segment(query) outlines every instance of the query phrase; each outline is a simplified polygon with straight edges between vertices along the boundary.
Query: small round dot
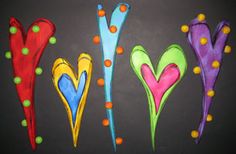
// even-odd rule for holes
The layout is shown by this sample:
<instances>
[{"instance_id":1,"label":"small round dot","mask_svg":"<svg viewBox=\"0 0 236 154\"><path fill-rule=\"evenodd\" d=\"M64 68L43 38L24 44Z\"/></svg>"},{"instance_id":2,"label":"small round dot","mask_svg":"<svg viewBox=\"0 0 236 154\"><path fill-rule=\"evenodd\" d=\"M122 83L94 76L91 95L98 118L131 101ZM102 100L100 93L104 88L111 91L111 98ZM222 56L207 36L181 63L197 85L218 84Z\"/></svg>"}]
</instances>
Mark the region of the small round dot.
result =
<instances>
[{"instance_id":1,"label":"small round dot","mask_svg":"<svg viewBox=\"0 0 236 154\"><path fill-rule=\"evenodd\" d=\"M231 53L231 49L232 51L231 46L227 45L226 45L224 49L224 52L228 54Z\"/></svg>"},{"instance_id":2,"label":"small round dot","mask_svg":"<svg viewBox=\"0 0 236 154\"><path fill-rule=\"evenodd\" d=\"M5 58L10 59L11 59L12 55L11 57L11 51L6 51L5 54Z\"/></svg>"},{"instance_id":3,"label":"small round dot","mask_svg":"<svg viewBox=\"0 0 236 154\"><path fill-rule=\"evenodd\" d=\"M210 90L207 92L207 96L212 97L216 94L215 93L214 90Z\"/></svg>"},{"instance_id":4,"label":"small round dot","mask_svg":"<svg viewBox=\"0 0 236 154\"><path fill-rule=\"evenodd\" d=\"M181 30L183 33L187 33L189 30L189 26L187 25L183 25L181 26Z\"/></svg>"},{"instance_id":5,"label":"small round dot","mask_svg":"<svg viewBox=\"0 0 236 154\"><path fill-rule=\"evenodd\" d=\"M192 139L193 137L194 139L198 137L199 135L199 134L197 130L194 130L192 131L191 132Z\"/></svg>"},{"instance_id":6,"label":"small round dot","mask_svg":"<svg viewBox=\"0 0 236 154\"><path fill-rule=\"evenodd\" d=\"M21 121L21 125L24 127L28 126L27 125L27 123L26 119L25 119Z\"/></svg>"},{"instance_id":7,"label":"small round dot","mask_svg":"<svg viewBox=\"0 0 236 154\"><path fill-rule=\"evenodd\" d=\"M11 26L9 29L9 31L11 34L15 34L17 32L17 28L15 26Z\"/></svg>"},{"instance_id":8,"label":"small round dot","mask_svg":"<svg viewBox=\"0 0 236 154\"><path fill-rule=\"evenodd\" d=\"M197 18L199 22L201 22L205 20L205 15L201 13L199 14L198 14Z\"/></svg>"},{"instance_id":9,"label":"small round dot","mask_svg":"<svg viewBox=\"0 0 236 154\"><path fill-rule=\"evenodd\" d=\"M56 44L57 40L55 37L50 37L49 42L51 44Z\"/></svg>"},{"instance_id":10,"label":"small round dot","mask_svg":"<svg viewBox=\"0 0 236 154\"><path fill-rule=\"evenodd\" d=\"M117 31L117 27L113 25L112 26L111 25L109 29L111 33L115 33Z\"/></svg>"},{"instance_id":11,"label":"small round dot","mask_svg":"<svg viewBox=\"0 0 236 154\"><path fill-rule=\"evenodd\" d=\"M35 139L35 141L37 144L41 144L43 142L43 138L41 136L37 136Z\"/></svg>"},{"instance_id":12,"label":"small round dot","mask_svg":"<svg viewBox=\"0 0 236 154\"><path fill-rule=\"evenodd\" d=\"M104 61L104 65L107 67L110 67L112 64L111 60L108 59Z\"/></svg>"},{"instance_id":13,"label":"small round dot","mask_svg":"<svg viewBox=\"0 0 236 154\"><path fill-rule=\"evenodd\" d=\"M127 8L128 7L124 4L121 4L119 9L120 9L121 12L126 12Z\"/></svg>"},{"instance_id":14,"label":"small round dot","mask_svg":"<svg viewBox=\"0 0 236 154\"><path fill-rule=\"evenodd\" d=\"M229 26L225 26L222 28L222 32L225 34L229 34L231 30Z\"/></svg>"},{"instance_id":15,"label":"small round dot","mask_svg":"<svg viewBox=\"0 0 236 154\"><path fill-rule=\"evenodd\" d=\"M215 60L212 62L212 67L216 69L220 67L220 65L219 61Z\"/></svg>"},{"instance_id":16,"label":"small round dot","mask_svg":"<svg viewBox=\"0 0 236 154\"><path fill-rule=\"evenodd\" d=\"M210 114L208 114L207 117L206 121L209 122L211 122L213 120L213 116Z\"/></svg>"},{"instance_id":17,"label":"small round dot","mask_svg":"<svg viewBox=\"0 0 236 154\"><path fill-rule=\"evenodd\" d=\"M21 82L21 78L17 76L15 77L14 78L14 83L16 84L20 84Z\"/></svg>"},{"instance_id":18,"label":"small round dot","mask_svg":"<svg viewBox=\"0 0 236 154\"><path fill-rule=\"evenodd\" d=\"M97 85L101 87L104 86L104 79L103 78L99 78L97 81Z\"/></svg>"},{"instance_id":19,"label":"small round dot","mask_svg":"<svg viewBox=\"0 0 236 154\"><path fill-rule=\"evenodd\" d=\"M105 12L103 9L99 9L101 10L98 10L98 16L101 17L105 16L106 13Z\"/></svg>"},{"instance_id":20,"label":"small round dot","mask_svg":"<svg viewBox=\"0 0 236 154\"><path fill-rule=\"evenodd\" d=\"M106 102L105 105L106 110L107 109L111 109L113 106L112 102Z\"/></svg>"},{"instance_id":21,"label":"small round dot","mask_svg":"<svg viewBox=\"0 0 236 154\"><path fill-rule=\"evenodd\" d=\"M206 37L205 39L204 37L200 39L200 44L202 45L206 45L208 41Z\"/></svg>"},{"instance_id":22,"label":"small round dot","mask_svg":"<svg viewBox=\"0 0 236 154\"><path fill-rule=\"evenodd\" d=\"M97 35L96 34L93 38L93 43L97 45L98 44L100 43L100 37Z\"/></svg>"},{"instance_id":23,"label":"small round dot","mask_svg":"<svg viewBox=\"0 0 236 154\"><path fill-rule=\"evenodd\" d=\"M41 75L43 71L44 70L40 67L37 67L35 70L36 75Z\"/></svg>"},{"instance_id":24,"label":"small round dot","mask_svg":"<svg viewBox=\"0 0 236 154\"><path fill-rule=\"evenodd\" d=\"M103 119L102 123L104 127L105 126L109 126L109 120L107 119Z\"/></svg>"},{"instance_id":25,"label":"small round dot","mask_svg":"<svg viewBox=\"0 0 236 154\"><path fill-rule=\"evenodd\" d=\"M194 67L193 70L194 74L200 74L201 72L201 68L198 66Z\"/></svg>"},{"instance_id":26,"label":"small round dot","mask_svg":"<svg viewBox=\"0 0 236 154\"><path fill-rule=\"evenodd\" d=\"M35 25L32 27L32 31L35 33L36 33L40 31L40 29L38 25Z\"/></svg>"},{"instance_id":27,"label":"small round dot","mask_svg":"<svg viewBox=\"0 0 236 154\"><path fill-rule=\"evenodd\" d=\"M124 52L124 48L122 46L118 46L116 49L116 53L119 55L123 54Z\"/></svg>"},{"instance_id":28,"label":"small round dot","mask_svg":"<svg viewBox=\"0 0 236 154\"><path fill-rule=\"evenodd\" d=\"M119 145L123 143L123 139L121 137L117 137L116 140L116 144Z\"/></svg>"},{"instance_id":29,"label":"small round dot","mask_svg":"<svg viewBox=\"0 0 236 154\"><path fill-rule=\"evenodd\" d=\"M24 100L23 103L24 108L25 107L29 107L31 104L32 103L28 100Z\"/></svg>"},{"instance_id":30,"label":"small round dot","mask_svg":"<svg viewBox=\"0 0 236 154\"><path fill-rule=\"evenodd\" d=\"M29 53L29 49L25 47L23 48L22 49L22 54L24 55L28 55Z\"/></svg>"}]
</instances>

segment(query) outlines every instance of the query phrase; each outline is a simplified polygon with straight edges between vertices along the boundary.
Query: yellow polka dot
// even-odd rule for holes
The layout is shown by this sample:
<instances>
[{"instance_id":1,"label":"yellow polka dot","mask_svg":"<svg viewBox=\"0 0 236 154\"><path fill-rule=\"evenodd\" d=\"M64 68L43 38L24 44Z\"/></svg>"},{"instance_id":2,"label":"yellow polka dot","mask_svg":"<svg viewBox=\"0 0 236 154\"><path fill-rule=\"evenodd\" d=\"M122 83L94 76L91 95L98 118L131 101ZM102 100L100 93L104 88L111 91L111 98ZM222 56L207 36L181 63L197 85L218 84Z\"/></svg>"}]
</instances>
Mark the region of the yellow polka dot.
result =
<instances>
[{"instance_id":1,"label":"yellow polka dot","mask_svg":"<svg viewBox=\"0 0 236 154\"><path fill-rule=\"evenodd\" d=\"M194 74L200 74L201 72L201 68L198 66L194 67L193 70Z\"/></svg>"},{"instance_id":2,"label":"yellow polka dot","mask_svg":"<svg viewBox=\"0 0 236 154\"><path fill-rule=\"evenodd\" d=\"M208 114L207 117L206 121L209 122L211 122L213 120L213 116L210 114Z\"/></svg>"},{"instance_id":3,"label":"yellow polka dot","mask_svg":"<svg viewBox=\"0 0 236 154\"><path fill-rule=\"evenodd\" d=\"M229 26L225 26L222 28L222 32L225 34L229 34L231 30Z\"/></svg>"},{"instance_id":4,"label":"yellow polka dot","mask_svg":"<svg viewBox=\"0 0 236 154\"><path fill-rule=\"evenodd\" d=\"M191 135L193 139L194 137L194 139L198 137L199 135L198 131L196 130L192 130Z\"/></svg>"},{"instance_id":5,"label":"yellow polka dot","mask_svg":"<svg viewBox=\"0 0 236 154\"><path fill-rule=\"evenodd\" d=\"M212 97L216 94L215 93L214 90L210 90L207 92L207 96Z\"/></svg>"},{"instance_id":6,"label":"yellow polka dot","mask_svg":"<svg viewBox=\"0 0 236 154\"><path fill-rule=\"evenodd\" d=\"M197 18L199 22L201 22L205 20L205 15L201 13L199 14L198 14Z\"/></svg>"},{"instance_id":7,"label":"yellow polka dot","mask_svg":"<svg viewBox=\"0 0 236 154\"><path fill-rule=\"evenodd\" d=\"M215 60L212 62L212 67L216 69L220 67L220 65L219 61Z\"/></svg>"},{"instance_id":8,"label":"yellow polka dot","mask_svg":"<svg viewBox=\"0 0 236 154\"><path fill-rule=\"evenodd\" d=\"M189 26L187 25L183 25L181 26L181 30L183 33L187 33L189 30Z\"/></svg>"},{"instance_id":9,"label":"yellow polka dot","mask_svg":"<svg viewBox=\"0 0 236 154\"><path fill-rule=\"evenodd\" d=\"M206 45L208 41L206 37L205 39L204 37L200 39L200 44L202 45Z\"/></svg>"},{"instance_id":10,"label":"yellow polka dot","mask_svg":"<svg viewBox=\"0 0 236 154\"><path fill-rule=\"evenodd\" d=\"M231 53L231 46L227 45L226 45L224 49L224 52L228 54Z\"/></svg>"}]
</instances>

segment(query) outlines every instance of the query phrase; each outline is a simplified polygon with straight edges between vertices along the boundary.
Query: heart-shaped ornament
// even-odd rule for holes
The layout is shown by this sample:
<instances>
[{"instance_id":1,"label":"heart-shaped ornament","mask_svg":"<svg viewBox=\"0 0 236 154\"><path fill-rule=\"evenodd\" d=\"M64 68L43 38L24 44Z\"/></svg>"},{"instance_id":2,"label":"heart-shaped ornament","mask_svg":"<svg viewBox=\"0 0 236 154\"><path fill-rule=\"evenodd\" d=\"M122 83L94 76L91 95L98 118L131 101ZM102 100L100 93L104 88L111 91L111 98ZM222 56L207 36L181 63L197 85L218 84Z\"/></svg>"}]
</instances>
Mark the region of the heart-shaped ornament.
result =
<instances>
[{"instance_id":1,"label":"heart-shaped ornament","mask_svg":"<svg viewBox=\"0 0 236 154\"><path fill-rule=\"evenodd\" d=\"M66 109L68 116L71 128L73 139L73 143L75 148L77 145L78 136L80 128L83 111L86 103L86 100L90 84L92 69L92 59L90 55L85 53L82 53L78 58L78 76L75 72L73 68L70 63L65 60L66 59L60 58L56 59L53 65L52 71L53 81L55 87Z\"/></svg>"},{"instance_id":2,"label":"heart-shaped ornament","mask_svg":"<svg viewBox=\"0 0 236 154\"><path fill-rule=\"evenodd\" d=\"M55 25L50 21L44 18L40 18L34 21L28 29L26 33L22 24L15 18L11 16L9 26L10 26L9 30L10 34L9 37L9 41L11 52L10 52L12 63L13 68L14 80L19 98L23 108L27 125L28 130L28 134L30 141L32 149L35 150L36 148L36 125L34 103L34 96L35 82L37 71L39 62L44 50L55 31Z\"/></svg>"},{"instance_id":3,"label":"heart-shaped ornament","mask_svg":"<svg viewBox=\"0 0 236 154\"><path fill-rule=\"evenodd\" d=\"M227 45L227 41L230 33L230 26L229 22L225 21L220 22L217 27L213 35L211 35L211 31L205 19L199 21L198 16L190 22L191 23L187 26L189 30L185 31L188 42L193 50L198 61L198 66L194 67L193 71L195 75L200 75L202 79L203 90L202 107L202 114L198 130L193 130L191 135L195 140L196 143L199 143L203 134L204 129L207 122L211 122L212 116L209 112L211 106L213 101L213 98L215 94L215 89L214 91L215 85L220 71L221 65L222 67L223 52L227 53L226 54L231 52L231 47Z\"/></svg>"},{"instance_id":4,"label":"heart-shaped ornament","mask_svg":"<svg viewBox=\"0 0 236 154\"><path fill-rule=\"evenodd\" d=\"M187 68L187 64L185 56L180 46L174 44L168 47L160 59L156 71L154 69L148 54L145 49L141 46L135 46L131 54L130 62L133 69L136 74L142 83L144 87L147 94L149 106L150 117L151 133L153 151L155 148L155 133L157 122L159 118L160 112L161 112L168 97L174 88L177 84L182 78L185 73Z\"/></svg>"}]
</instances>

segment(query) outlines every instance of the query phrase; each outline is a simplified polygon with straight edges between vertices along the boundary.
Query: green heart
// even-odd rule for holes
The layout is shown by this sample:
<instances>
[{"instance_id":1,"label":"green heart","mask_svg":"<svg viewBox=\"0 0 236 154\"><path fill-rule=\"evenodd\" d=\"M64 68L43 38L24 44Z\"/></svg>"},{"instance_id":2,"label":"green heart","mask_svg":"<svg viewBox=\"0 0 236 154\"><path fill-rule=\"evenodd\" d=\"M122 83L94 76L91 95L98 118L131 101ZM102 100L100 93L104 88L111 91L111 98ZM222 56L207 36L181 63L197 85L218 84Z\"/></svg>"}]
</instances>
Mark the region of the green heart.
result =
<instances>
[{"instance_id":1,"label":"green heart","mask_svg":"<svg viewBox=\"0 0 236 154\"><path fill-rule=\"evenodd\" d=\"M140 80L147 94L149 106L150 118L151 133L152 143L153 150L155 150L155 132L160 113L161 112L168 97L174 88L180 80L181 80L187 69L187 64L185 56L182 49L179 45L174 44L170 46L169 46L161 57L157 66L157 70L155 71L154 72L153 66L147 52L146 51L143 47L139 45L134 47L131 54L130 61L132 67L134 71ZM151 70L157 81L158 82L162 73L168 65L173 64L175 64L179 71L179 76L178 80L173 83L165 92L162 97L159 106L158 111L156 111L156 106L153 95L143 76L141 69L143 65L143 64L147 65Z\"/></svg>"}]
</instances>

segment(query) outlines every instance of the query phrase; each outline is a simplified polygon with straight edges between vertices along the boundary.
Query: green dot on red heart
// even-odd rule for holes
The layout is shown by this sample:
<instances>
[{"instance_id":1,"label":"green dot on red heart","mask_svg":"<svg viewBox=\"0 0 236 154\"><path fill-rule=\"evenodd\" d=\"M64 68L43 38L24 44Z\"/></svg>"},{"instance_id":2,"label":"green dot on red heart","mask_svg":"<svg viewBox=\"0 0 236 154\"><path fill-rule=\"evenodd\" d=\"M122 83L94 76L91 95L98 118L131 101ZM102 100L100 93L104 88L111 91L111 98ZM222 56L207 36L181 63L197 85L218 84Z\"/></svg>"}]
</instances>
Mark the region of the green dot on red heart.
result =
<instances>
[{"instance_id":1,"label":"green dot on red heart","mask_svg":"<svg viewBox=\"0 0 236 154\"><path fill-rule=\"evenodd\" d=\"M51 44L56 44L57 41L55 37L50 37L49 42Z\"/></svg>"},{"instance_id":2,"label":"green dot on red heart","mask_svg":"<svg viewBox=\"0 0 236 154\"><path fill-rule=\"evenodd\" d=\"M36 75L41 75L43 71L44 70L40 67L37 67L35 70Z\"/></svg>"},{"instance_id":3,"label":"green dot on red heart","mask_svg":"<svg viewBox=\"0 0 236 154\"><path fill-rule=\"evenodd\" d=\"M41 144L43 142L43 138L41 136L37 136L35 139L35 141L37 144Z\"/></svg>"},{"instance_id":4,"label":"green dot on red heart","mask_svg":"<svg viewBox=\"0 0 236 154\"><path fill-rule=\"evenodd\" d=\"M14 77L14 83L16 84L20 84L21 82L21 78L19 76L15 76L17 77Z\"/></svg>"},{"instance_id":5,"label":"green dot on red heart","mask_svg":"<svg viewBox=\"0 0 236 154\"><path fill-rule=\"evenodd\" d=\"M28 126L27 125L27 123L26 119L25 119L21 121L21 125L24 127Z\"/></svg>"},{"instance_id":6,"label":"green dot on red heart","mask_svg":"<svg viewBox=\"0 0 236 154\"><path fill-rule=\"evenodd\" d=\"M35 25L32 27L32 31L35 33L36 33L40 31L40 29L38 25Z\"/></svg>"},{"instance_id":7,"label":"green dot on red heart","mask_svg":"<svg viewBox=\"0 0 236 154\"><path fill-rule=\"evenodd\" d=\"M25 107L29 107L31 104L32 103L28 100L24 100L23 103L24 108Z\"/></svg>"},{"instance_id":8,"label":"green dot on red heart","mask_svg":"<svg viewBox=\"0 0 236 154\"><path fill-rule=\"evenodd\" d=\"M11 59L12 55L11 57L11 51L7 51L5 52L5 56L7 59Z\"/></svg>"},{"instance_id":9,"label":"green dot on red heart","mask_svg":"<svg viewBox=\"0 0 236 154\"><path fill-rule=\"evenodd\" d=\"M25 47L23 48L22 49L22 54L24 55L28 55L29 53L29 49Z\"/></svg>"},{"instance_id":10,"label":"green dot on red heart","mask_svg":"<svg viewBox=\"0 0 236 154\"><path fill-rule=\"evenodd\" d=\"M9 31L11 34L15 34L17 32L17 28L15 26L11 26L9 29Z\"/></svg>"}]
</instances>

